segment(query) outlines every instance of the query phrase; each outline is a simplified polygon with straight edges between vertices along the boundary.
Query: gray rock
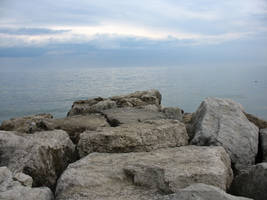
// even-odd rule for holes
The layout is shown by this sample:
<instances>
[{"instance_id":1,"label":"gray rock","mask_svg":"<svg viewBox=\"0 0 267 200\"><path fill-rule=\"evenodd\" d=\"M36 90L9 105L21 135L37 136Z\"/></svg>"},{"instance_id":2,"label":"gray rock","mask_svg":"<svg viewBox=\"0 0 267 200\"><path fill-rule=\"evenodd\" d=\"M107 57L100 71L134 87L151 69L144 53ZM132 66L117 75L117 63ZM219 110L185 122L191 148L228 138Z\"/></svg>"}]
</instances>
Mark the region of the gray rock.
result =
<instances>
[{"instance_id":1,"label":"gray rock","mask_svg":"<svg viewBox=\"0 0 267 200\"><path fill-rule=\"evenodd\" d=\"M239 170L255 163L255 158L258 151L258 129L255 125L248 121L246 117L243 113L243 109L241 105L232 101L233 100L214 98L206 98L201 104L198 109L194 114L192 119L193 129L195 134L193 139L191 142L192 144L208 146L210 145L223 146L227 152L230 156L233 164L234 169Z\"/></svg>"},{"instance_id":2,"label":"gray rock","mask_svg":"<svg viewBox=\"0 0 267 200\"><path fill-rule=\"evenodd\" d=\"M100 97L96 98L87 100L82 100L74 102L71 109L68 113L68 116L79 115L101 112L108 109L111 109L119 107L141 107L149 105L155 105L160 108L161 100L161 95L158 90L150 90L146 91L139 91L126 95L110 97L111 98L102 98Z\"/></svg>"},{"instance_id":3,"label":"gray rock","mask_svg":"<svg viewBox=\"0 0 267 200\"><path fill-rule=\"evenodd\" d=\"M143 123L139 123L125 124L118 127L108 127L100 129L96 131L87 131L81 134L79 142L77 146L78 151L81 158L93 152L114 152L118 153L127 152L140 152L149 151L161 148L168 147L174 147L183 146L188 144L188 136L184 124L176 120L151 120Z\"/></svg>"},{"instance_id":4,"label":"gray rock","mask_svg":"<svg viewBox=\"0 0 267 200\"><path fill-rule=\"evenodd\" d=\"M230 158L222 147L211 147L185 146L184 147L170 148L156 150L152 152L132 153L122 153L118 154L114 153L93 153L74 163L70 164L58 180L56 191L56 200L69 200L74 199L79 200L84 199L91 200L113 200L118 199L131 200L148 199L159 193L168 194L175 192L192 184L197 183L204 183L216 186L224 190L230 186L232 179L232 174Z\"/></svg>"},{"instance_id":5,"label":"gray rock","mask_svg":"<svg viewBox=\"0 0 267 200\"><path fill-rule=\"evenodd\" d=\"M121 124L127 124L131 123L142 122L146 120L162 119L166 119L166 117L163 113L149 110L136 108L132 107L125 107L123 108L117 108L113 109L105 110L102 112L106 117L108 121L111 126L117 126Z\"/></svg>"},{"instance_id":6,"label":"gray rock","mask_svg":"<svg viewBox=\"0 0 267 200\"><path fill-rule=\"evenodd\" d=\"M224 191L218 188L213 186L200 183L198 184L194 184L190 186L180 190L174 194L173 194L166 196L153 199L154 200L253 200L243 197L239 197L228 194Z\"/></svg>"},{"instance_id":7,"label":"gray rock","mask_svg":"<svg viewBox=\"0 0 267 200\"><path fill-rule=\"evenodd\" d=\"M27 186L32 187L33 181L32 177L23 173L19 172L20 173L16 173L13 177L13 179L19 182L24 186Z\"/></svg>"},{"instance_id":8,"label":"gray rock","mask_svg":"<svg viewBox=\"0 0 267 200\"><path fill-rule=\"evenodd\" d=\"M6 167L0 167L0 199L3 200L52 200L54 199L53 194L50 189L46 187L38 188L31 188L30 186L26 187L24 186L19 182L14 180L14 178L10 170ZM28 176L26 175L24 174L24 176Z\"/></svg>"},{"instance_id":9,"label":"gray rock","mask_svg":"<svg viewBox=\"0 0 267 200\"><path fill-rule=\"evenodd\" d=\"M47 186L53 188L59 175L60 175L70 162L73 162L76 158L75 147L69 138L68 134L61 130L51 131L37 132L33 134L19 134L14 132L4 131L0 131L0 166L6 166L14 173L22 172L29 175L33 178L33 186Z\"/></svg>"},{"instance_id":10,"label":"gray rock","mask_svg":"<svg viewBox=\"0 0 267 200\"><path fill-rule=\"evenodd\" d=\"M173 119L178 120L182 122L183 121L183 117L184 111L177 107L166 107L162 109L162 111L166 116L169 119Z\"/></svg>"},{"instance_id":11,"label":"gray rock","mask_svg":"<svg viewBox=\"0 0 267 200\"><path fill-rule=\"evenodd\" d=\"M259 129L262 129L267 128L267 121L260 118L251 114L244 112L244 113L248 119L250 121L256 125Z\"/></svg>"},{"instance_id":12,"label":"gray rock","mask_svg":"<svg viewBox=\"0 0 267 200\"><path fill-rule=\"evenodd\" d=\"M11 118L13 119L3 121L0 127L0 130L10 131L14 131L28 133L33 133L37 131L48 130L52 130L46 125L46 121L52 119L53 117L52 115L48 114L37 114L39 115L34 115L23 117L15 118Z\"/></svg>"},{"instance_id":13,"label":"gray rock","mask_svg":"<svg viewBox=\"0 0 267 200\"><path fill-rule=\"evenodd\" d=\"M267 128L265 129L261 129L260 132L260 148L262 152L262 158L263 162L267 162Z\"/></svg>"},{"instance_id":14,"label":"gray rock","mask_svg":"<svg viewBox=\"0 0 267 200\"><path fill-rule=\"evenodd\" d=\"M243 196L255 199L256 200L266 200L267 198L267 163L262 163L255 165L248 168L242 171L239 175L235 177L233 182L231 186L230 192L231 194Z\"/></svg>"}]
</instances>

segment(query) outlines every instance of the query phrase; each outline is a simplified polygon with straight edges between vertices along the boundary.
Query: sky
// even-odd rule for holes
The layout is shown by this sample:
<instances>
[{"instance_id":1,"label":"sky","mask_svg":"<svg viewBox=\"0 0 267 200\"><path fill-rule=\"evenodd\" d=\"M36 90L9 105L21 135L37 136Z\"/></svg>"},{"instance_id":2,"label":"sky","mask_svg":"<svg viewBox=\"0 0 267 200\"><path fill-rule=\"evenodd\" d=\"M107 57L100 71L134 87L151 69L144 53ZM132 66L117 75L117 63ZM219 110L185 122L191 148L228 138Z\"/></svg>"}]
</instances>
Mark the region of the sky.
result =
<instances>
[{"instance_id":1,"label":"sky","mask_svg":"<svg viewBox=\"0 0 267 200\"><path fill-rule=\"evenodd\" d=\"M225 0L221 1L207 0L139 0L132 1L122 0L77 0L73 1L67 0L0 0L0 67L19 66L23 67L30 66L39 67L58 66L136 66L157 66L191 64L195 65L218 64L252 64L259 65L266 64L267 58L267 0Z\"/></svg>"}]
</instances>

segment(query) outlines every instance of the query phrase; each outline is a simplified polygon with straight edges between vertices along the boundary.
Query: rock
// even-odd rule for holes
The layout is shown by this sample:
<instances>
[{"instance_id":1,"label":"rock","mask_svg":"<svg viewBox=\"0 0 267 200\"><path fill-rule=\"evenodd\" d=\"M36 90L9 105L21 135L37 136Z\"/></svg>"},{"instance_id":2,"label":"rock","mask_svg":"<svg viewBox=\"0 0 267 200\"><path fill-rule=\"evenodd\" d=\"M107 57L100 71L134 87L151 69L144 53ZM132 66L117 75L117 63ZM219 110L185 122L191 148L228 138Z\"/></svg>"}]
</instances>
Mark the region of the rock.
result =
<instances>
[{"instance_id":1,"label":"rock","mask_svg":"<svg viewBox=\"0 0 267 200\"><path fill-rule=\"evenodd\" d=\"M160 108L161 100L161 95L158 90L150 90L146 91L139 91L126 95L110 97L111 98L102 98L100 97L92 99L86 100L82 100L74 102L71 109L68 113L68 116L79 115L101 112L108 109L113 109L119 107L143 107L149 105L155 105Z\"/></svg>"},{"instance_id":2,"label":"rock","mask_svg":"<svg viewBox=\"0 0 267 200\"><path fill-rule=\"evenodd\" d=\"M11 171L6 167L0 167L0 199L3 200L37 200L35 199L42 200L52 200L54 199L53 194L50 189L46 187L38 188L31 188L31 186L27 186L27 187L23 186L20 182L14 180L14 178L12 175ZM27 175L23 174L25 175L19 174L22 176L26 177Z\"/></svg>"},{"instance_id":3,"label":"rock","mask_svg":"<svg viewBox=\"0 0 267 200\"><path fill-rule=\"evenodd\" d=\"M104 116L100 114L92 114L88 115L78 115L59 119L55 119L49 123L53 126L53 129L61 129L67 132L72 140L75 144L78 143L80 133L85 132L83 131L89 130L93 131L100 127L108 127L110 126Z\"/></svg>"},{"instance_id":4,"label":"rock","mask_svg":"<svg viewBox=\"0 0 267 200\"><path fill-rule=\"evenodd\" d=\"M265 129L261 129L260 132L260 147L262 154L261 152L262 156L262 160L263 162L267 162L267 128Z\"/></svg>"},{"instance_id":5,"label":"rock","mask_svg":"<svg viewBox=\"0 0 267 200\"><path fill-rule=\"evenodd\" d=\"M16 173L13 178L13 179L19 182L24 186L27 186L32 187L33 181L32 177L23 173L19 172L20 173Z\"/></svg>"},{"instance_id":6,"label":"rock","mask_svg":"<svg viewBox=\"0 0 267 200\"><path fill-rule=\"evenodd\" d=\"M14 132L4 131L0 131L0 166L7 166L13 173L22 172L29 175L33 178L33 186L47 186L53 188L55 184L57 179L70 162L73 162L76 158L75 147L69 138L68 134L61 130L55 130L53 131L37 132L33 134L19 134Z\"/></svg>"},{"instance_id":7,"label":"rock","mask_svg":"<svg viewBox=\"0 0 267 200\"><path fill-rule=\"evenodd\" d=\"M250 122L254 123L259 129L262 129L267 128L267 121L259 118L251 114L244 112L244 113Z\"/></svg>"},{"instance_id":8,"label":"rock","mask_svg":"<svg viewBox=\"0 0 267 200\"><path fill-rule=\"evenodd\" d=\"M209 147L186 146L182 147L160 149L152 152L132 153L93 153L74 163L70 164L58 180L56 191L56 200L69 200L74 199L79 200L83 199L94 200L132 199L130 200L148 199L158 193L169 194L175 192L192 184L197 183L203 183L213 185L225 190L230 186L232 179L232 173L230 160L228 155L222 147Z\"/></svg>"},{"instance_id":9,"label":"rock","mask_svg":"<svg viewBox=\"0 0 267 200\"><path fill-rule=\"evenodd\" d=\"M3 121L0 127L0 130L10 131L14 131L28 133L33 133L37 131L48 130L49 130L49 127L46 126L44 122L46 122L46 120L54 118L53 117L53 116L49 114L39 114L37 115L33 115L24 117L16 118L11 118L13 119Z\"/></svg>"},{"instance_id":10,"label":"rock","mask_svg":"<svg viewBox=\"0 0 267 200\"><path fill-rule=\"evenodd\" d=\"M184 111L177 107L166 107L162 109L162 111L166 116L169 119L173 119L178 120L182 122L183 121L183 117Z\"/></svg>"},{"instance_id":11,"label":"rock","mask_svg":"<svg viewBox=\"0 0 267 200\"><path fill-rule=\"evenodd\" d=\"M255 199L256 200L266 200L267 198L267 163L265 162L266 163L261 163L250 167L237 176L235 178L232 184L230 191L232 194L237 195L243 196Z\"/></svg>"},{"instance_id":12,"label":"rock","mask_svg":"<svg viewBox=\"0 0 267 200\"><path fill-rule=\"evenodd\" d=\"M177 190L179 191L174 194L169 195L162 197L158 197L152 200L253 200L247 198L234 196L226 193L226 192L218 188L213 186L200 183L197 184L194 184L190 186L183 189Z\"/></svg>"},{"instance_id":13,"label":"rock","mask_svg":"<svg viewBox=\"0 0 267 200\"><path fill-rule=\"evenodd\" d=\"M103 111L103 113L106 117L108 121L111 126L117 126L121 124L127 124L131 123L142 122L148 120L162 119L166 119L166 117L163 113L149 110L142 109L131 107L125 107L123 108L119 108L111 109Z\"/></svg>"},{"instance_id":14,"label":"rock","mask_svg":"<svg viewBox=\"0 0 267 200\"><path fill-rule=\"evenodd\" d=\"M108 127L100 129L96 131L86 131L80 135L80 140L77 146L78 151L80 157L86 156L90 153L95 152L107 152L111 153L116 152L116 153L127 152L139 152L150 151L161 148L168 147L176 147L186 145L188 144L188 136L184 124L176 120L152 120L142 123L124 124L118 127Z\"/></svg>"},{"instance_id":15,"label":"rock","mask_svg":"<svg viewBox=\"0 0 267 200\"><path fill-rule=\"evenodd\" d=\"M192 121L193 129L195 134L193 140L192 138L191 144L208 146L212 145L219 146L223 146L227 152L230 156L233 164L234 169L238 171L246 167L255 163L255 158L257 154L258 150L258 129L255 125L248 121L246 117L243 113L243 109L241 105L232 101L233 100L214 98L208 98L203 101L194 115Z\"/></svg>"}]
</instances>

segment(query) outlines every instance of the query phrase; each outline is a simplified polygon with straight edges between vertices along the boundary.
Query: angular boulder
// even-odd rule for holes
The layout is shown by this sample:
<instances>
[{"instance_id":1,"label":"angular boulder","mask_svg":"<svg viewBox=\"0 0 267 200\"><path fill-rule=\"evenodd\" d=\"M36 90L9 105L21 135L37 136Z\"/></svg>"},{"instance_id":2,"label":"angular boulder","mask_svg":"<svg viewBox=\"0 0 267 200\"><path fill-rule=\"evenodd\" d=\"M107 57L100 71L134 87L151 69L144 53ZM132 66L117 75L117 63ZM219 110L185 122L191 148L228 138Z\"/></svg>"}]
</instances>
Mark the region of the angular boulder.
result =
<instances>
[{"instance_id":1,"label":"angular boulder","mask_svg":"<svg viewBox=\"0 0 267 200\"><path fill-rule=\"evenodd\" d=\"M119 107L141 107L149 105L155 105L160 108L161 100L161 95L158 90L149 90L147 91L139 91L126 95L110 97L111 98L102 98L100 97L86 100L82 100L74 102L71 109L68 113L68 116L79 115L94 113L102 112L104 110L111 109Z\"/></svg>"},{"instance_id":2,"label":"angular boulder","mask_svg":"<svg viewBox=\"0 0 267 200\"><path fill-rule=\"evenodd\" d=\"M230 156L235 170L240 170L246 167L255 163L255 158L257 154L258 150L258 134L259 130L254 124L249 121L243 113L243 109L241 105L232 101L228 99L212 98L206 98L201 104L198 109L194 114L192 119L192 123L194 134L191 144L203 146L209 146L213 145L218 146L223 146L227 152Z\"/></svg>"},{"instance_id":3,"label":"angular boulder","mask_svg":"<svg viewBox=\"0 0 267 200\"><path fill-rule=\"evenodd\" d=\"M265 162L266 163L261 163L250 167L243 171L242 173L235 177L230 190L231 194L243 196L255 199L256 200L266 200L267 198L267 163Z\"/></svg>"},{"instance_id":4,"label":"angular boulder","mask_svg":"<svg viewBox=\"0 0 267 200\"><path fill-rule=\"evenodd\" d=\"M77 146L78 151L81 158L93 152L123 153L128 152L144 152L166 147L174 147L183 146L188 144L188 136L184 124L176 120L150 120L142 123L138 123L124 124L120 126L116 127L108 127L100 129L96 131L87 131L81 134L79 142Z\"/></svg>"},{"instance_id":5,"label":"angular boulder","mask_svg":"<svg viewBox=\"0 0 267 200\"><path fill-rule=\"evenodd\" d=\"M183 117L184 111L181 109L177 107L164 107L163 109L162 107L162 111L165 115L167 117L165 118L172 119L178 120L182 122L183 121Z\"/></svg>"},{"instance_id":6,"label":"angular boulder","mask_svg":"<svg viewBox=\"0 0 267 200\"><path fill-rule=\"evenodd\" d=\"M29 184L27 187L23 185L19 182L15 180L13 176L11 171L6 167L0 167L0 199L3 200L49 200L53 200L54 198L53 194L49 188L45 187L37 188L32 188ZM28 175L22 175L21 173L21 176L25 176L26 177Z\"/></svg>"},{"instance_id":7,"label":"angular boulder","mask_svg":"<svg viewBox=\"0 0 267 200\"><path fill-rule=\"evenodd\" d=\"M158 193L167 194L173 193L194 183L203 183L215 186L225 190L230 186L233 176L229 157L222 147L209 147L186 146L182 147L160 149L152 152L132 153L122 153L118 154L114 153L93 153L74 163L70 164L58 180L56 191L56 200L82 199L95 200L112 200L119 199L130 200L148 199Z\"/></svg>"},{"instance_id":8,"label":"angular boulder","mask_svg":"<svg viewBox=\"0 0 267 200\"><path fill-rule=\"evenodd\" d=\"M267 121L260 118L251 114L244 112L244 113L250 122L254 123L259 129L262 129L267 128Z\"/></svg>"},{"instance_id":9,"label":"angular boulder","mask_svg":"<svg viewBox=\"0 0 267 200\"><path fill-rule=\"evenodd\" d=\"M106 117L106 118L111 126L117 126L121 124L127 124L131 123L142 122L148 120L162 119L166 119L167 118L165 114L161 112L154 111L145 109L141 109L132 107L125 107L121 108L118 108L105 110L102 112Z\"/></svg>"},{"instance_id":10,"label":"angular boulder","mask_svg":"<svg viewBox=\"0 0 267 200\"><path fill-rule=\"evenodd\" d=\"M3 121L0 127L0 130L10 131L14 131L28 133L33 133L39 131L46 130L50 130L52 129L45 125L47 121L52 119L53 117L52 115L48 114L37 114L39 115L34 115L23 117L16 118L12 118L8 120Z\"/></svg>"},{"instance_id":11,"label":"angular boulder","mask_svg":"<svg viewBox=\"0 0 267 200\"><path fill-rule=\"evenodd\" d=\"M267 162L267 128L265 129L261 129L260 132L260 147L262 158L262 159L263 162Z\"/></svg>"},{"instance_id":12,"label":"angular boulder","mask_svg":"<svg viewBox=\"0 0 267 200\"><path fill-rule=\"evenodd\" d=\"M60 130L37 132L33 134L19 134L14 132L4 131L0 131L0 166L7 166L11 171L15 173L20 172L30 175L33 179L33 186L47 186L53 188L59 176L68 165L68 164L76 159L75 147L69 138L68 134L64 131Z\"/></svg>"},{"instance_id":13,"label":"angular boulder","mask_svg":"<svg viewBox=\"0 0 267 200\"><path fill-rule=\"evenodd\" d=\"M198 184L194 184L190 186L180 190L174 194L169 195L162 197L158 197L152 199L154 200L253 200L248 198L235 196L228 194L224 191L218 188L213 186L200 183Z\"/></svg>"}]
</instances>

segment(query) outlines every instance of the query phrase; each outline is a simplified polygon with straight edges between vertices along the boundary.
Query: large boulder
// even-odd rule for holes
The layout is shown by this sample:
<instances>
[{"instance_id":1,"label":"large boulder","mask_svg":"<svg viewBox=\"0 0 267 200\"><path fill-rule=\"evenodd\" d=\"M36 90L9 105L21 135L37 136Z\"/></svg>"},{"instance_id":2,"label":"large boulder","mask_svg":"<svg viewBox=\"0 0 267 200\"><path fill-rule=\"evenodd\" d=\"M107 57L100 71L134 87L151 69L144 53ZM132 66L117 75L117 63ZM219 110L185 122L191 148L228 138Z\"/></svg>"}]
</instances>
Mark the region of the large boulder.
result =
<instances>
[{"instance_id":1,"label":"large boulder","mask_svg":"<svg viewBox=\"0 0 267 200\"><path fill-rule=\"evenodd\" d=\"M148 199L158 193L167 194L173 193L194 183L203 183L215 186L225 190L230 186L232 179L232 173L230 160L228 155L222 147L209 147L186 146L182 147L160 149L152 152L124 153L92 153L78 161L69 165L59 179L56 190L56 200L69 200L74 199L79 200L83 199L94 200L113 200L118 199L131 200Z\"/></svg>"},{"instance_id":2,"label":"large boulder","mask_svg":"<svg viewBox=\"0 0 267 200\"><path fill-rule=\"evenodd\" d=\"M262 129L267 128L267 121L260 118L251 114L244 112L244 113L248 119L250 121L256 125L259 129Z\"/></svg>"},{"instance_id":3,"label":"large boulder","mask_svg":"<svg viewBox=\"0 0 267 200\"><path fill-rule=\"evenodd\" d=\"M163 112L168 119L173 119L178 120L182 122L183 120L184 111L181 109L177 107L163 107L161 111Z\"/></svg>"},{"instance_id":4,"label":"large boulder","mask_svg":"<svg viewBox=\"0 0 267 200\"><path fill-rule=\"evenodd\" d=\"M49 200L53 200L54 198L53 194L49 188L45 187L37 188L33 188L29 185L25 186L15 179L17 178L13 176L13 175L11 171L6 167L0 167L0 199L3 200ZM24 174L24 175L20 174L20 176L22 176L26 177L28 176Z\"/></svg>"},{"instance_id":5,"label":"large boulder","mask_svg":"<svg viewBox=\"0 0 267 200\"><path fill-rule=\"evenodd\" d=\"M261 129L260 132L260 147L262 158L262 159L263 162L267 162L267 128L265 129Z\"/></svg>"},{"instance_id":6,"label":"large boulder","mask_svg":"<svg viewBox=\"0 0 267 200\"><path fill-rule=\"evenodd\" d=\"M61 130L51 131L37 132L33 134L19 134L14 132L4 131L0 131L0 166L6 166L13 172L22 172L29 175L33 178L33 186L47 186L53 188L59 176L64 170L70 162L72 162L76 159L75 146L69 138L68 134Z\"/></svg>"},{"instance_id":7,"label":"large boulder","mask_svg":"<svg viewBox=\"0 0 267 200\"><path fill-rule=\"evenodd\" d=\"M100 129L96 131L87 131L81 134L79 142L77 147L80 157L86 156L88 154L94 152L107 152L111 153L115 152L119 153L126 152L140 152L149 151L165 147L174 147L183 146L188 144L188 137L185 126L184 124L176 120L150 120L142 123L138 123L124 124L120 126L116 127L107 127Z\"/></svg>"},{"instance_id":8,"label":"large boulder","mask_svg":"<svg viewBox=\"0 0 267 200\"><path fill-rule=\"evenodd\" d=\"M261 163L250 167L245 170L242 171L242 173L235 177L235 178L231 186L231 188L230 192L233 194L247 197L252 198L256 200L266 200L267 198L267 163Z\"/></svg>"},{"instance_id":9,"label":"large boulder","mask_svg":"<svg viewBox=\"0 0 267 200\"><path fill-rule=\"evenodd\" d=\"M183 189L178 190L175 194L171 194L162 197L158 196L150 200L253 200L248 198L235 196L228 194L224 191L219 188L213 186L200 183L196 184L194 184L187 187Z\"/></svg>"},{"instance_id":10,"label":"large boulder","mask_svg":"<svg viewBox=\"0 0 267 200\"><path fill-rule=\"evenodd\" d=\"M14 131L28 133L33 133L38 131L47 130L52 130L46 124L46 122L52 119L54 117L50 114L36 114L38 115L25 116L27 117L12 118L8 120L3 121L0 127L0 130L10 131Z\"/></svg>"},{"instance_id":11,"label":"large boulder","mask_svg":"<svg viewBox=\"0 0 267 200\"><path fill-rule=\"evenodd\" d=\"M140 122L147 120L164 119L166 119L167 118L165 114L161 112L145 109L130 107L124 107L122 108L118 108L105 110L102 112L106 117L106 118L111 126L117 126L121 124L126 124Z\"/></svg>"},{"instance_id":12,"label":"large boulder","mask_svg":"<svg viewBox=\"0 0 267 200\"><path fill-rule=\"evenodd\" d=\"M126 95L110 97L111 98L101 98L101 97L85 100L75 101L72 106L71 110L68 112L68 116L69 116L94 113L102 112L104 110L111 109L119 107L143 107L149 105L155 105L160 108L161 100L161 95L158 90L150 90L146 91L139 91Z\"/></svg>"},{"instance_id":13,"label":"large boulder","mask_svg":"<svg viewBox=\"0 0 267 200\"><path fill-rule=\"evenodd\" d=\"M191 142L192 144L204 146L208 146L212 145L219 146L223 146L227 152L230 156L233 164L234 169L239 170L255 163L255 158L257 154L258 150L258 134L259 130L254 124L250 122L243 113L243 109L241 105L232 101L228 99L212 98L206 98L201 104L198 109L194 114L192 121L193 129L195 134Z\"/></svg>"}]
</instances>

